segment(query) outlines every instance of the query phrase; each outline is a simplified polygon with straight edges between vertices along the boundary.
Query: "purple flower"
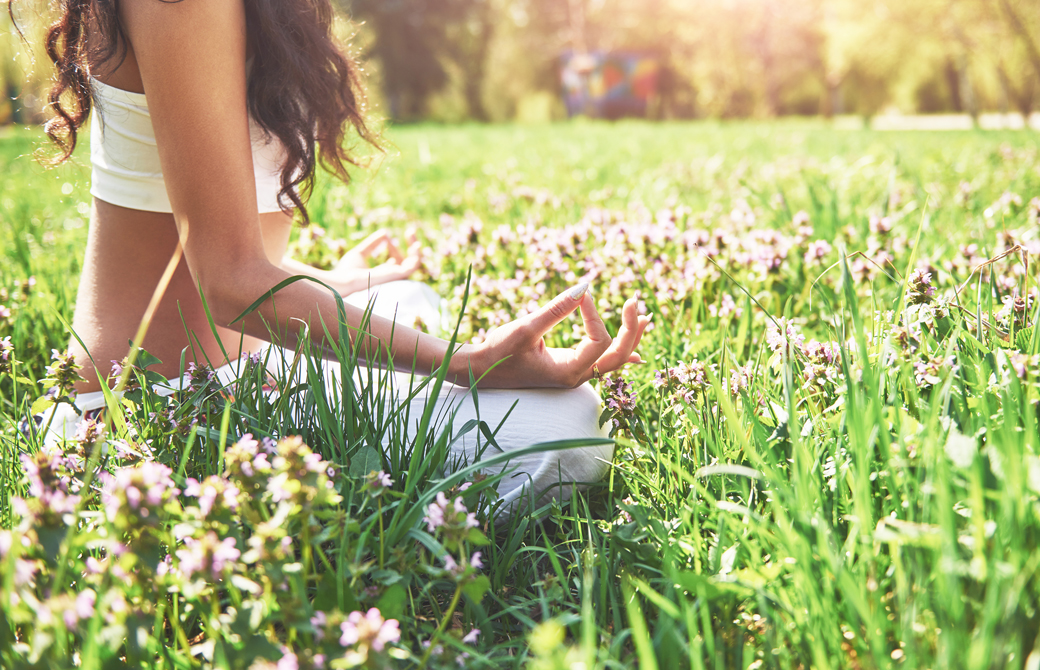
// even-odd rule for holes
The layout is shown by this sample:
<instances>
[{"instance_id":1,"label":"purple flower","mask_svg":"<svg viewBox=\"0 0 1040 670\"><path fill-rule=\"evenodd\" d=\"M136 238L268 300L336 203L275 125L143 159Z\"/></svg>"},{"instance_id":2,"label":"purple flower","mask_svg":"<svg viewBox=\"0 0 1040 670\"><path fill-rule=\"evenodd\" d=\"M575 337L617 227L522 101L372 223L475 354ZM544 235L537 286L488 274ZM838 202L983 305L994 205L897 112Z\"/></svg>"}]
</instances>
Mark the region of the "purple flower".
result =
<instances>
[{"instance_id":1,"label":"purple flower","mask_svg":"<svg viewBox=\"0 0 1040 670\"><path fill-rule=\"evenodd\" d=\"M9 336L0 339L0 374L4 374L12 370L11 357L13 350L13 346L11 342L11 337ZM2 318L2 313L0 313L0 318Z\"/></svg>"},{"instance_id":2,"label":"purple flower","mask_svg":"<svg viewBox=\"0 0 1040 670\"><path fill-rule=\"evenodd\" d=\"M119 469L114 474L102 473L99 478L103 485L102 492L102 501L109 521L114 522L123 513L128 513L130 518L125 518L120 522L134 528L138 523L133 519L148 520L157 520L154 513L168 501L177 497L180 493L171 478L172 472L167 466L155 462L143 461L138 465Z\"/></svg>"},{"instance_id":3,"label":"purple flower","mask_svg":"<svg viewBox=\"0 0 1040 670\"><path fill-rule=\"evenodd\" d=\"M821 261L832 252L833 248L828 241L820 239L810 243L804 255L805 264L814 265L820 264Z\"/></svg>"},{"instance_id":4,"label":"purple flower","mask_svg":"<svg viewBox=\"0 0 1040 670\"><path fill-rule=\"evenodd\" d=\"M363 490L367 492L371 497L375 498L380 496L384 490L390 488L394 482L385 471L372 471L367 475Z\"/></svg>"},{"instance_id":5,"label":"purple flower","mask_svg":"<svg viewBox=\"0 0 1040 670\"><path fill-rule=\"evenodd\" d=\"M15 560L13 575L13 582L16 587L28 586L33 583L34 577L38 570L37 563L19 558Z\"/></svg>"},{"instance_id":6,"label":"purple flower","mask_svg":"<svg viewBox=\"0 0 1040 670\"><path fill-rule=\"evenodd\" d=\"M481 632L480 629L474 628L461 639L462 643L471 645L475 644Z\"/></svg>"},{"instance_id":7,"label":"purple flower","mask_svg":"<svg viewBox=\"0 0 1040 670\"><path fill-rule=\"evenodd\" d=\"M188 364L186 377L188 378L189 387L192 391L196 391L209 385L217 381L217 376L215 370L207 364L197 365L193 361Z\"/></svg>"},{"instance_id":8,"label":"purple flower","mask_svg":"<svg viewBox=\"0 0 1040 670\"><path fill-rule=\"evenodd\" d=\"M786 317L781 317L774 322L771 319L767 326L767 344L770 349L775 352L785 352L789 355L801 347L805 340L804 336L798 333L797 329Z\"/></svg>"},{"instance_id":9,"label":"purple flower","mask_svg":"<svg viewBox=\"0 0 1040 670\"><path fill-rule=\"evenodd\" d=\"M45 448L32 455L22 454L20 458L26 475L29 481L29 493L34 496L43 496L48 491L52 490L69 491L70 478L67 472L69 464L65 456L56 448Z\"/></svg>"},{"instance_id":10,"label":"purple flower","mask_svg":"<svg viewBox=\"0 0 1040 670\"><path fill-rule=\"evenodd\" d=\"M78 594L75 601L75 612L80 621L90 618L94 615L96 599L96 593L92 590L88 589Z\"/></svg>"},{"instance_id":11,"label":"purple flower","mask_svg":"<svg viewBox=\"0 0 1040 670\"><path fill-rule=\"evenodd\" d=\"M908 281L906 295L906 299L909 304L926 304L933 301L936 289L932 284L932 278L931 273L916 269L911 274Z\"/></svg>"},{"instance_id":12,"label":"purple flower","mask_svg":"<svg viewBox=\"0 0 1040 670\"><path fill-rule=\"evenodd\" d=\"M479 525L475 513L470 513L460 497L456 497L453 501L449 501L443 492L438 492L435 501L427 506L424 519L430 532L434 532L439 528L450 534L457 534Z\"/></svg>"},{"instance_id":13,"label":"purple flower","mask_svg":"<svg viewBox=\"0 0 1040 670\"><path fill-rule=\"evenodd\" d=\"M342 635L340 639L340 645L344 647L356 646L365 653L369 647L377 652L383 651L386 644L399 641L400 637L399 624L397 620L384 620L378 608L371 608L364 615L359 611L350 612L346 621L341 624Z\"/></svg>"},{"instance_id":14,"label":"purple flower","mask_svg":"<svg viewBox=\"0 0 1040 670\"><path fill-rule=\"evenodd\" d=\"M238 508L238 498L240 491L235 485L223 478L213 475L200 482L190 477L186 481L187 485L184 491L184 495L199 498L199 508L203 517L208 517L219 499L223 508L233 511Z\"/></svg>"},{"instance_id":15,"label":"purple flower","mask_svg":"<svg viewBox=\"0 0 1040 670\"><path fill-rule=\"evenodd\" d=\"M104 423L100 422L95 419L85 419L80 422L75 435L74 439L82 445L84 449L90 449L102 438L106 429Z\"/></svg>"},{"instance_id":16,"label":"purple flower","mask_svg":"<svg viewBox=\"0 0 1040 670\"><path fill-rule=\"evenodd\" d=\"M52 348L52 358L53 362L47 369L45 382L53 385L56 390L55 394L59 398L75 399L75 393L74 386L78 381L82 381L82 377L77 372L81 367L76 362L72 354L67 351L61 352Z\"/></svg>"},{"instance_id":17,"label":"purple flower","mask_svg":"<svg viewBox=\"0 0 1040 670\"><path fill-rule=\"evenodd\" d=\"M627 428L630 420L635 417L637 393L633 391L631 385L620 376L613 378L609 376L602 379L602 384L607 393L606 406L610 410L614 425L619 428Z\"/></svg>"},{"instance_id":18,"label":"purple flower","mask_svg":"<svg viewBox=\"0 0 1040 670\"><path fill-rule=\"evenodd\" d=\"M438 492L435 502L427 506L425 519L429 532L433 532L445 524L445 514L448 504L445 496L443 492Z\"/></svg>"},{"instance_id":19,"label":"purple flower","mask_svg":"<svg viewBox=\"0 0 1040 670\"><path fill-rule=\"evenodd\" d=\"M890 217L880 217L875 215L870 217L869 222L869 228L871 233L881 236L887 235L892 230L893 222Z\"/></svg>"},{"instance_id":20,"label":"purple flower","mask_svg":"<svg viewBox=\"0 0 1040 670\"><path fill-rule=\"evenodd\" d=\"M1040 365L1040 355L1029 355L1016 351L1009 354L1009 361L1012 369L1017 377L1023 381L1027 380L1031 375L1031 371L1035 371Z\"/></svg>"},{"instance_id":21,"label":"purple flower","mask_svg":"<svg viewBox=\"0 0 1040 670\"><path fill-rule=\"evenodd\" d=\"M315 615L310 620L311 625L315 628L314 636L316 641L320 642L325 636L325 628L327 624L327 617L324 611L315 611Z\"/></svg>"},{"instance_id":22,"label":"purple flower","mask_svg":"<svg viewBox=\"0 0 1040 670\"><path fill-rule=\"evenodd\" d=\"M296 655L286 648L283 648L283 656L277 663L276 670L299 670L299 663Z\"/></svg>"},{"instance_id":23,"label":"purple flower","mask_svg":"<svg viewBox=\"0 0 1040 670\"><path fill-rule=\"evenodd\" d=\"M214 579L219 579L240 557L241 553L236 547L235 539L230 537L220 540L214 532L210 531L201 540L190 537L184 538L184 548L177 550L176 555L179 561L179 569L184 576L189 579L197 574Z\"/></svg>"}]
</instances>

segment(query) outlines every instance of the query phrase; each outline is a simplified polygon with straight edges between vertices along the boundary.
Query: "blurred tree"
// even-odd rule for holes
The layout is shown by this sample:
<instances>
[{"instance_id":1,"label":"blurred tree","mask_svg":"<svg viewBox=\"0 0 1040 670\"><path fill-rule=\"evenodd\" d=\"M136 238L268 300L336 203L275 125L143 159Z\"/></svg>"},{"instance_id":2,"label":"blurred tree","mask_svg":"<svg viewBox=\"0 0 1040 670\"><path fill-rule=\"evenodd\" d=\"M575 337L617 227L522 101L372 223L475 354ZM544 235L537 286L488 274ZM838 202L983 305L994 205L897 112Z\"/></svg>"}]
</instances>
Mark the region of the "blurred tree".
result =
<instances>
[{"instance_id":1,"label":"blurred tree","mask_svg":"<svg viewBox=\"0 0 1040 670\"><path fill-rule=\"evenodd\" d=\"M1005 40L997 39L991 48L998 53L996 66L1002 86L1007 95L1022 114L1028 116L1034 107L1040 82L1040 13L1035 0L999 0L1000 10L1010 29L1017 39L1013 49L1007 50ZM1026 73L1027 66L1032 70L1031 75Z\"/></svg>"},{"instance_id":2,"label":"blurred tree","mask_svg":"<svg viewBox=\"0 0 1040 670\"><path fill-rule=\"evenodd\" d=\"M868 116L890 108L927 112L1015 110L1027 115L1040 106L1040 0L334 0L340 10L360 22L365 57L373 62L390 116L397 120L418 120L437 112L444 117L477 119L558 118L561 114L559 59L568 50L623 50L652 52L661 58L659 99L650 112L658 118L699 116L728 117L855 113ZM30 51L40 51L39 30L47 13L45 0L18 0L14 7L32 28L32 50L25 47L3 18L0 82L8 99L17 93L23 105L0 104L0 122L25 109L34 116L51 71L45 56L38 54L34 75Z\"/></svg>"},{"instance_id":3,"label":"blurred tree","mask_svg":"<svg viewBox=\"0 0 1040 670\"><path fill-rule=\"evenodd\" d=\"M368 56L378 59L381 65L384 93L391 117L396 120L413 120L424 116L428 96L446 86L447 76L436 51L436 36L430 3L420 0L340 0L341 5L354 19L368 22L375 37Z\"/></svg>"},{"instance_id":4,"label":"blurred tree","mask_svg":"<svg viewBox=\"0 0 1040 670\"><path fill-rule=\"evenodd\" d=\"M463 93L471 118L481 121L489 120L484 101L484 90L487 63L495 26L498 20L497 8L491 0L454 0L446 4L450 5L450 14L444 17L444 51L461 72Z\"/></svg>"},{"instance_id":5,"label":"blurred tree","mask_svg":"<svg viewBox=\"0 0 1040 670\"><path fill-rule=\"evenodd\" d=\"M43 99L50 82L50 62L44 51L42 35L47 14L46 3L41 0L23 0L12 6L16 23L12 22L6 6L0 12L0 78L0 87L3 91L3 96L0 100L0 123L42 123L46 118ZM33 67L38 63L44 63L42 71Z\"/></svg>"},{"instance_id":6,"label":"blurred tree","mask_svg":"<svg viewBox=\"0 0 1040 670\"><path fill-rule=\"evenodd\" d=\"M378 59L381 66L384 91L391 117L397 120L414 120L424 117L430 95L444 89L449 82L445 61L450 60L461 72L466 100L471 118L486 120L487 116L483 101L483 88L488 51L496 18L492 8L492 0L338 0L339 6L355 20L368 22L375 37L368 56Z\"/></svg>"}]
</instances>

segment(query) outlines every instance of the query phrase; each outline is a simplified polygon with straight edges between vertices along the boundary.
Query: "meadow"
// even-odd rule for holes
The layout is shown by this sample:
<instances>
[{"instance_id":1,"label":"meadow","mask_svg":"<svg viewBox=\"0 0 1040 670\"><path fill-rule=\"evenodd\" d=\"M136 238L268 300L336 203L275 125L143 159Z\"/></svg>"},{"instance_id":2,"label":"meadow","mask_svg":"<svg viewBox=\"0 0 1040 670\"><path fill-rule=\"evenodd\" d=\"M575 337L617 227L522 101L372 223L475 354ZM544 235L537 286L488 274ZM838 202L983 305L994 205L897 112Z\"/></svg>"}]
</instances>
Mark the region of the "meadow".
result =
<instances>
[{"instance_id":1,"label":"meadow","mask_svg":"<svg viewBox=\"0 0 1040 670\"><path fill-rule=\"evenodd\" d=\"M13 128L0 135L0 658L3 668L339 668L343 667L530 668L1036 668L1040 666L1040 309L1040 134L1023 132L887 133L837 130L817 120L769 123L580 123L546 126L406 126L387 130L388 152L349 186L323 182L313 198L313 226L294 235L297 255L322 267L376 227L416 232L427 246L424 276L448 302L447 334L471 341L585 279L610 327L630 295L656 316L639 349L645 364L596 382L616 446L611 474L560 503L533 505L496 525L495 481L477 468L443 469L453 434L495 428L469 424L441 432L431 416L405 418L387 399L385 372L364 368L348 345L335 351L347 381L339 389L299 383L300 375L318 365L307 349L282 369L251 360L234 384L223 386L199 367L185 388L168 396L155 393L147 352L139 355L122 399L112 396L103 422L54 452L17 428L27 413L64 400L73 371L62 362L89 216L89 170L81 163L47 171L30 159L41 133ZM547 339L560 346L576 342L578 320L559 325Z\"/></svg>"}]
</instances>

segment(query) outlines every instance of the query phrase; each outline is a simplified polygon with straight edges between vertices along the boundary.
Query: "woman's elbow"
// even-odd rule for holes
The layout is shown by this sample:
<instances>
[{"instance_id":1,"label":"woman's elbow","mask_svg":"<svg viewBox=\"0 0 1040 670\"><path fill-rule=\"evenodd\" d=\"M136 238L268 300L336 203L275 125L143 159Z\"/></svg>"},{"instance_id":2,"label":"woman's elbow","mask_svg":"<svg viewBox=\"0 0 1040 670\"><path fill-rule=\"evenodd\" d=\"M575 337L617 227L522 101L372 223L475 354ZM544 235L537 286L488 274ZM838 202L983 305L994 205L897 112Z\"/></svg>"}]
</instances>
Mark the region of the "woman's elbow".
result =
<instances>
[{"instance_id":1,"label":"woman's elbow","mask_svg":"<svg viewBox=\"0 0 1040 670\"><path fill-rule=\"evenodd\" d=\"M214 322L221 326L233 326L249 313L251 307L258 302L271 287L263 288L265 284L257 281L259 275L265 274L254 268L236 268L228 267L215 272L200 273L195 277L203 302ZM275 269L267 263L269 269Z\"/></svg>"}]
</instances>

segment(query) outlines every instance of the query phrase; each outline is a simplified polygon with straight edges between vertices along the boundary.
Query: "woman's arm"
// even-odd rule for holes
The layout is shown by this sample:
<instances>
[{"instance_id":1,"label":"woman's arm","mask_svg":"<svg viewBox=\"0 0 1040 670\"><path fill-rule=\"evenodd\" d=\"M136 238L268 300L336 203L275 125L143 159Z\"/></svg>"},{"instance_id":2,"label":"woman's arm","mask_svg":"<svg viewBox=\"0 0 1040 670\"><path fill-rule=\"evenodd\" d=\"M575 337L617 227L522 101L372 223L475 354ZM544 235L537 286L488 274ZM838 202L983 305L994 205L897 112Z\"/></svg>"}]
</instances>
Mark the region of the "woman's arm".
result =
<instances>
[{"instance_id":1,"label":"woman's arm","mask_svg":"<svg viewBox=\"0 0 1040 670\"><path fill-rule=\"evenodd\" d=\"M151 114L166 184L189 269L208 300L215 319L222 324L232 323L250 304L291 275L266 257L257 211L246 98L246 40L244 9L240 0L166 3L155 0L126 0L119 7L139 67ZM482 346L463 345L453 358L451 380L466 384L471 368L477 377L505 358L487 378L487 385L503 387L573 386L591 377L597 364L603 373L638 358L632 352L646 323L628 307L619 337L613 342L583 290L580 295L562 295L540 312L498 329ZM247 334L291 346L305 331L320 340L325 326L335 335L338 318L336 302L328 291L310 282L298 281L284 288L241 321ZM447 355L447 342L381 318L372 318L366 333L358 333L364 312L347 305L347 323L361 352L374 359L392 339L392 355L397 364L430 374ZM589 334L574 351L545 348L542 334L580 306Z\"/></svg>"},{"instance_id":2,"label":"woman's arm","mask_svg":"<svg viewBox=\"0 0 1040 670\"><path fill-rule=\"evenodd\" d=\"M389 231L382 229L373 233L346 252L331 271L321 270L287 256L282 259L280 266L291 274L313 277L332 287L344 297L385 283L407 279L415 273L421 265L420 245L413 239L407 250L402 251ZM390 258L370 268L368 261L384 251Z\"/></svg>"}]
</instances>

